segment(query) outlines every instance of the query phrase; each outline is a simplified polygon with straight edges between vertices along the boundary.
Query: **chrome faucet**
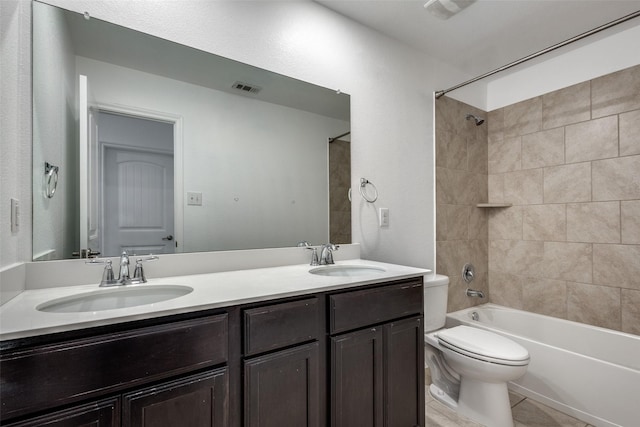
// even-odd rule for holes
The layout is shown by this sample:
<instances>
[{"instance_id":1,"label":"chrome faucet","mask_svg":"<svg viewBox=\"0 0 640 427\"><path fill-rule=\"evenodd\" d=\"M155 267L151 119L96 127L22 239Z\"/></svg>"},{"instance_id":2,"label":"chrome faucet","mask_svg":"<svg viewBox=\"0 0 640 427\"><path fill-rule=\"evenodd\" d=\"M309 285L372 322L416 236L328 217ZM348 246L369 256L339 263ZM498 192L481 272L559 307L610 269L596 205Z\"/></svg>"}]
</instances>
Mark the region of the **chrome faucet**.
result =
<instances>
[{"instance_id":1,"label":"chrome faucet","mask_svg":"<svg viewBox=\"0 0 640 427\"><path fill-rule=\"evenodd\" d=\"M484 298L485 296L483 292L479 290L476 290L468 288L466 290L466 295L469 297L475 297Z\"/></svg>"},{"instance_id":2,"label":"chrome faucet","mask_svg":"<svg viewBox=\"0 0 640 427\"><path fill-rule=\"evenodd\" d=\"M121 284L130 284L129 265L129 256L126 251L123 251L120 257L120 264L118 282Z\"/></svg>"},{"instance_id":3,"label":"chrome faucet","mask_svg":"<svg viewBox=\"0 0 640 427\"><path fill-rule=\"evenodd\" d=\"M151 255L145 258L137 258L133 277L130 277L130 260L127 252L123 251L120 257L119 277L116 280L114 276L112 264L112 260L96 259L92 259L84 263L89 264L106 264L105 267L100 285L101 287L120 286L125 285L145 283L147 282L142 265L143 261L150 261L159 259L157 256Z\"/></svg>"},{"instance_id":4,"label":"chrome faucet","mask_svg":"<svg viewBox=\"0 0 640 427\"><path fill-rule=\"evenodd\" d=\"M320 259L320 265L329 265L334 264L333 255L333 251L338 250L340 246L330 243L322 245Z\"/></svg>"}]
</instances>

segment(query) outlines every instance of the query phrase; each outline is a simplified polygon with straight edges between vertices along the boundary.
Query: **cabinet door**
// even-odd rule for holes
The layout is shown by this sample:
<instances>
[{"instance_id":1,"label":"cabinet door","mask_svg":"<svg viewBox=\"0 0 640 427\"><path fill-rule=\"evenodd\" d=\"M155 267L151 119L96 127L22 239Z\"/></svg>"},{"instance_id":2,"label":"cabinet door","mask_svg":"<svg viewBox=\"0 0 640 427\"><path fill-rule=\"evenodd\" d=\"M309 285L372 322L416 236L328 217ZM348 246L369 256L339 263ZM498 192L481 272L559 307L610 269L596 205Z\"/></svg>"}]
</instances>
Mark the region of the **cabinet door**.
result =
<instances>
[{"instance_id":1,"label":"cabinet door","mask_svg":"<svg viewBox=\"0 0 640 427\"><path fill-rule=\"evenodd\" d=\"M321 399L319 369L319 346L317 342L308 344L246 360L244 364L245 379L244 400L244 426L249 427L281 427L286 426L307 427L321 427Z\"/></svg>"},{"instance_id":2,"label":"cabinet door","mask_svg":"<svg viewBox=\"0 0 640 427\"><path fill-rule=\"evenodd\" d=\"M364 330L348 333L331 338L331 426L336 427L381 427L383 423L383 336L381 328L369 328Z\"/></svg>"},{"instance_id":3,"label":"cabinet door","mask_svg":"<svg viewBox=\"0 0 640 427\"><path fill-rule=\"evenodd\" d=\"M123 395L123 427L133 427L226 427L228 423L228 377L226 368L219 369L150 387Z\"/></svg>"},{"instance_id":4,"label":"cabinet door","mask_svg":"<svg viewBox=\"0 0 640 427\"><path fill-rule=\"evenodd\" d=\"M390 323L384 326L384 367L385 401L385 427L395 427L424 426L425 415L424 410L424 338L422 317L415 317L409 319Z\"/></svg>"},{"instance_id":5,"label":"cabinet door","mask_svg":"<svg viewBox=\"0 0 640 427\"><path fill-rule=\"evenodd\" d=\"M120 426L120 406L118 397L78 406L62 411L57 411L47 415L35 418L22 422L8 425L7 427L34 427L38 426L47 427L115 427Z\"/></svg>"}]
</instances>

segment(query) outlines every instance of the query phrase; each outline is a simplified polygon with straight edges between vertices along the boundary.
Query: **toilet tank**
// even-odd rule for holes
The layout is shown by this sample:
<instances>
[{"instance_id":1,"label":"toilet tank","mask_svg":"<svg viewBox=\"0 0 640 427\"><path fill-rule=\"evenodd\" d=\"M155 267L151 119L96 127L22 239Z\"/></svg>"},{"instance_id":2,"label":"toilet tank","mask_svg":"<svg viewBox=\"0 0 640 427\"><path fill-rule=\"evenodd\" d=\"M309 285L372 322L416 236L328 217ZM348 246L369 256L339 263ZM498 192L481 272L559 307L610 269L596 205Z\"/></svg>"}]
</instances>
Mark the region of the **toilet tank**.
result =
<instances>
[{"instance_id":1,"label":"toilet tank","mask_svg":"<svg viewBox=\"0 0 640 427\"><path fill-rule=\"evenodd\" d=\"M439 329L445 326L446 317L448 294L448 288L449 280L448 276L434 274L429 276L425 276L424 289L424 329L425 333Z\"/></svg>"}]
</instances>

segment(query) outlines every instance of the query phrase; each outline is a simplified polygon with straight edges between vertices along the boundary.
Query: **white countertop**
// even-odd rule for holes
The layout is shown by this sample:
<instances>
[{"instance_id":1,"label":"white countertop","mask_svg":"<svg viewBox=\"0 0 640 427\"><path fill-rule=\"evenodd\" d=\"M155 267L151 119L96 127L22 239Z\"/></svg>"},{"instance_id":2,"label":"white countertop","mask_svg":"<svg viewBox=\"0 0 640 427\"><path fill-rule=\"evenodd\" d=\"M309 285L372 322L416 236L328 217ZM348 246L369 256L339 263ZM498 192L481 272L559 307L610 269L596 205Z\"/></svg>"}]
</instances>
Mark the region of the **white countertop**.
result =
<instances>
[{"instance_id":1,"label":"white countertop","mask_svg":"<svg viewBox=\"0 0 640 427\"><path fill-rule=\"evenodd\" d=\"M0 307L0 341L67 331L208 309L225 307L254 302L327 291L429 274L430 270L357 259L336 262L336 265L362 265L380 267L386 270L362 276L350 277L335 277L310 274L309 270L313 268L306 264L181 276L151 279L145 284L131 286L164 285L187 285L194 289L192 293L166 301L127 308L77 313L55 313L38 311L36 307L48 301L87 292L113 288L99 288L97 284L27 290Z\"/></svg>"}]
</instances>

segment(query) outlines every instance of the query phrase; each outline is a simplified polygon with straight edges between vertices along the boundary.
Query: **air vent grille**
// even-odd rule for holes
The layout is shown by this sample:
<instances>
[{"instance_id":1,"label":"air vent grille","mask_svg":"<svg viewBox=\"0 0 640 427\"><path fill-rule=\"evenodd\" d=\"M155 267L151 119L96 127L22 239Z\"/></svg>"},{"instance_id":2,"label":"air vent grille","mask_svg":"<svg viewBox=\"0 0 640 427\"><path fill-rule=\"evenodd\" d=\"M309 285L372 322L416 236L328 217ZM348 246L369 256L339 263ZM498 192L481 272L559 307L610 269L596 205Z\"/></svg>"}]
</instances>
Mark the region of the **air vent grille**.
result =
<instances>
[{"instance_id":1,"label":"air vent grille","mask_svg":"<svg viewBox=\"0 0 640 427\"><path fill-rule=\"evenodd\" d=\"M255 94L259 93L262 89L262 88L256 85L246 83L238 81L236 81L232 86L232 88L245 92Z\"/></svg>"}]
</instances>

